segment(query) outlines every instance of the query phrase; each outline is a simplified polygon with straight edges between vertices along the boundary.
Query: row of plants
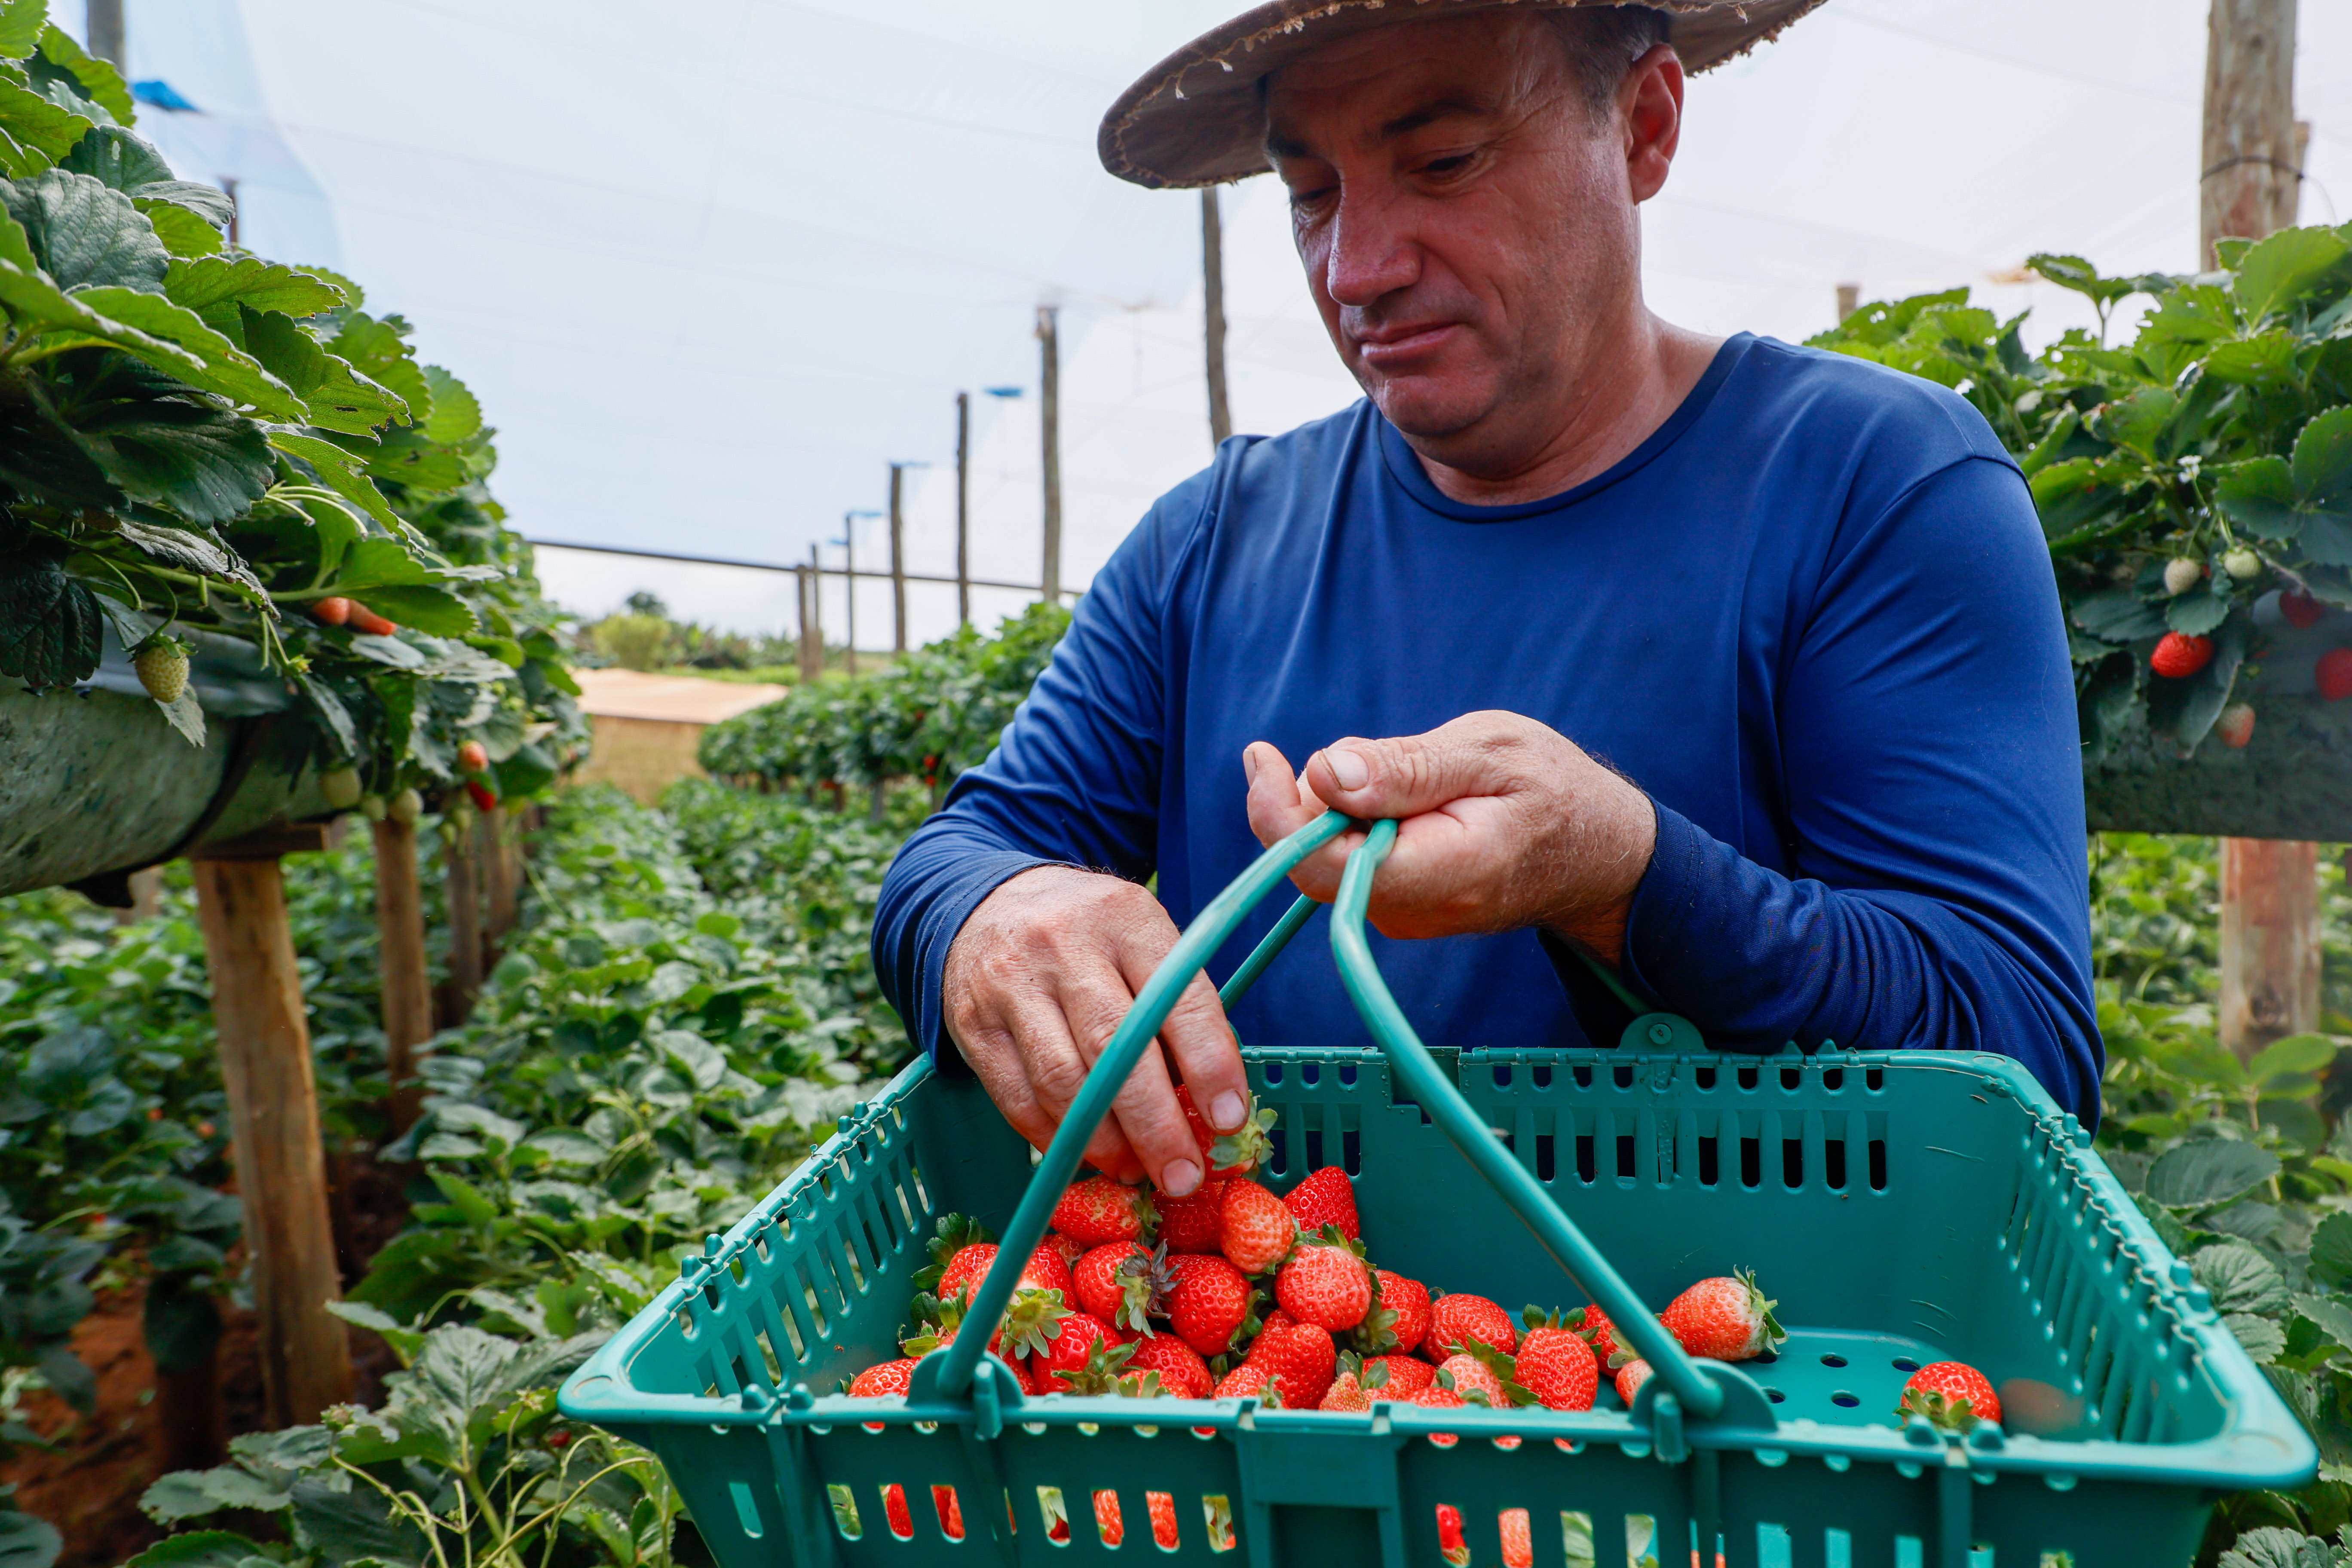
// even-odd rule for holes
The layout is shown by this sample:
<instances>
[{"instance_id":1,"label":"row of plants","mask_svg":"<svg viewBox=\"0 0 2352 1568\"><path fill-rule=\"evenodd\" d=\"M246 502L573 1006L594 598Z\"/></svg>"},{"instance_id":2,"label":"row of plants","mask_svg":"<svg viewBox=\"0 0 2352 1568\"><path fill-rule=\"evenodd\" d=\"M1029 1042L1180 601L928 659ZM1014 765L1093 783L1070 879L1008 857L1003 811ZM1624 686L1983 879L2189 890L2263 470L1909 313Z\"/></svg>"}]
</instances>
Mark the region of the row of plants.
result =
<instances>
[{"instance_id":1,"label":"row of plants","mask_svg":"<svg viewBox=\"0 0 2352 1568\"><path fill-rule=\"evenodd\" d=\"M136 130L133 100L118 73L47 21L42 0L16 0L0 9L0 675L37 691L67 692L95 676L110 639L128 654L165 722L195 745L205 742L202 683L189 680L190 632L225 637L289 691L302 721L272 732L289 767L317 766L333 804L469 781L480 794L513 798L546 787L584 734L553 611L541 601L524 545L484 487L497 457L476 399L453 374L418 362L401 317L368 314L359 285L330 272L267 261L229 242L232 198L213 186L180 180Z\"/></svg>"},{"instance_id":2,"label":"row of plants","mask_svg":"<svg viewBox=\"0 0 2352 1568\"><path fill-rule=\"evenodd\" d=\"M992 637L968 626L899 660L871 679L803 686L778 701L709 728L700 745L700 763L712 775L763 791L867 789L901 780L919 782L937 801L959 773L986 759L1068 626L1068 611L1040 602L1018 616L1007 616Z\"/></svg>"},{"instance_id":3,"label":"row of plants","mask_svg":"<svg viewBox=\"0 0 2352 1568\"><path fill-rule=\"evenodd\" d=\"M2261 707L2294 708L2294 722L2352 739L2352 226L2286 229L2257 243L2223 241L2217 273L2106 278L2082 258L2037 254L2029 264L2042 278L2092 300L2100 331L2070 330L2036 354L2022 347L2023 314L2005 321L1970 302L1967 288L1865 306L1811 343L1885 363L1957 389L1983 414L2028 475L2068 613L2087 764L2095 767L2142 725L2175 754L2193 753L2210 733L2231 749L2248 745L2259 717L2247 693L2275 626L2310 627L2332 616L2342 637L2313 657L2312 698L2264 696ZM2129 343L2107 342L2116 314L2136 296L2149 300Z\"/></svg>"},{"instance_id":4,"label":"row of plants","mask_svg":"<svg viewBox=\"0 0 2352 1568\"><path fill-rule=\"evenodd\" d=\"M674 618L663 599L642 589L628 595L620 610L578 627L573 638L579 663L594 666L613 666L646 671L688 670L698 673L791 683L798 679L799 644L796 637L743 633Z\"/></svg>"}]
</instances>

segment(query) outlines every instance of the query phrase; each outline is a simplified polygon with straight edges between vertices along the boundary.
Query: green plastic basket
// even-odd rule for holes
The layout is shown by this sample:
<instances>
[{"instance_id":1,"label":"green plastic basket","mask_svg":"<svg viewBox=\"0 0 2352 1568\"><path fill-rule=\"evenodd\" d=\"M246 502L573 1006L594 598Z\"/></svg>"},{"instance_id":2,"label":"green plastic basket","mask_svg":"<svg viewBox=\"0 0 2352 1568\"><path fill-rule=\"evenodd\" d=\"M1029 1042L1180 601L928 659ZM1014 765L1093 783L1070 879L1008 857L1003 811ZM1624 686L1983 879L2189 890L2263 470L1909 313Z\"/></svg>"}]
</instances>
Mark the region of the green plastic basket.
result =
<instances>
[{"instance_id":1,"label":"green plastic basket","mask_svg":"<svg viewBox=\"0 0 2352 1568\"><path fill-rule=\"evenodd\" d=\"M1003 1260L1026 1258L1111 1097L1184 984L1250 906L1347 823L1328 816L1269 852L1193 922L1106 1050L1051 1150L1035 1161L972 1080L911 1067L728 1234L564 1384L562 1410L646 1445L662 1458L719 1564L1052 1564L1108 1552L1261 1567L1441 1565L1440 1510L1456 1510L1475 1568L1504 1563L1506 1524L1525 1526L1535 1568L1682 1568L1709 1542L1725 1568L2157 1568L2188 1563L2221 1492L2306 1482L2317 1459L2310 1440L2089 1146L2088 1133L2006 1058L1934 1053L1716 1056L1672 1016L1638 1018L1616 1051L1423 1049L1372 970L1361 927L1371 877L1395 830L1380 823L1351 858L1333 915L1334 952L1381 1050L1256 1047L1244 1053L1257 1093L1281 1114L1265 1180L1279 1189L1334 1163L1354 1177L1371 1253L1387 1268L1507 1303L1597 1301L1657 1372L1628 1411L1606 1389L1591 1412L1433 1410L1382 1402L1362 1415L1275 1410L1250 1399L1200 1402L1024 1395L975 1332L924 1360L906 1401L848 1400L829 1391L890 1357L937 1214L961 1210L1003 1232ZM1685 1358L1643 1305L1738 1264L1757 1268L1790 1332L1776 1356L1733 1367ZM1940 1358L1969 1361L2001 1384L2010 1425L1956 1439L1893 1414L1910 1368ZM1001 1311L1014 1281L1000 1266L975 1296L975 1318ZM1305 919L1297 909L1227 989L1245 984ZM1177 1520L1172 1552L1154 1541L1155 1502Z\"/></svg>"}]
</instances>

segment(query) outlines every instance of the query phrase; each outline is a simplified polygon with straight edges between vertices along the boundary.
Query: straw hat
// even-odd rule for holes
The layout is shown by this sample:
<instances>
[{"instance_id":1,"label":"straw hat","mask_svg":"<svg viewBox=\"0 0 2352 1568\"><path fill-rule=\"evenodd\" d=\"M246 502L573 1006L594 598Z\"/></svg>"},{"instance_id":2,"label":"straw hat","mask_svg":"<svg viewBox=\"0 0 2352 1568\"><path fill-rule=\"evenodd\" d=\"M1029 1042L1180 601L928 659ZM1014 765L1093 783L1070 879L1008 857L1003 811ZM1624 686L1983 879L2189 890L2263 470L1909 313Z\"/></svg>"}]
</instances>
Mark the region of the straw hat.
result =
<instances>
[{"instance_id":1,"label":"straw hat","mask_svg":"<svg viewBox=\"0 0 2352 1568\"><path fill-rule=\"evenodd\" d=\"M1553 9L1614 0L1272 0L1206 33L1150 69L1117 100L1101 123L1097 145L1108 171L1132 183L1157 188L1199 187L1235 180L1266 171L1260 84L1283 65L1332 40L1403 20L1519 5ZM1672 42L1687 72L1704 71L1773 37L1822 0L1643 0L1672 16Z\"/></svg>"}]
</instances>

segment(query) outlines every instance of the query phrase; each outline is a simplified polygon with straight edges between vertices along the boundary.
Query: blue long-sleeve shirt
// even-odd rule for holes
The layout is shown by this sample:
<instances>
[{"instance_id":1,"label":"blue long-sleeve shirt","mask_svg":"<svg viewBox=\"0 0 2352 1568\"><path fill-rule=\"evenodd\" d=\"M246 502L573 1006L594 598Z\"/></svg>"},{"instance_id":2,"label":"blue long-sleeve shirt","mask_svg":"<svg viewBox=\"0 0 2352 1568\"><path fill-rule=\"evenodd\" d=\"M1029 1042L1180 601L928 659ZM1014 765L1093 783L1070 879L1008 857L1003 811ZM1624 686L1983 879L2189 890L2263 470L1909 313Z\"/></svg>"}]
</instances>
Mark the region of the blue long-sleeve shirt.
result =
<instances>
[{"instance_id":1,"label":"blue long-sleeve shirt","mask_svg":"<svg viewBox=\"0 0 2352 1568\"><path fill-rule=\"evenodd\" d=\"M2036 515L2020 473L1976 411L1943 388L1853 359L1742 335L1728 342L1674 416L1609 472L1546 501L1489 508L1446 499L1369 402L1281 437L1229 439L1210 468L1164 495L1096 579L1059 649L993 755L902 848L884 884L872 947L882 985L921 1047L942 1047L941 967L964 919L1002 881L1043 863L1149 878L1181 926L1259 852L1245 816L1243 748L1269 740L1297 765L1338 737L1417 734L1472 710L1504 709L1541 721L1622 772L1656 803L1658 840L1625 929L1622 978L1724 1047L1986 1049L2020 1059L2065 1108L2095 1119L2101 1059L2089 970L2084 825L2075 705L2059 603ZM1528 931L1372 945L1392 989L1425 1041L1454 1047L1612 1044L1630 1015L1556 943ZM1235 1007L1244 1040L1369 1043L1341 989L1318 919ZM1273 896L1209 966L1222 980L1279 916Z\"/></svg>"}]
</instances>

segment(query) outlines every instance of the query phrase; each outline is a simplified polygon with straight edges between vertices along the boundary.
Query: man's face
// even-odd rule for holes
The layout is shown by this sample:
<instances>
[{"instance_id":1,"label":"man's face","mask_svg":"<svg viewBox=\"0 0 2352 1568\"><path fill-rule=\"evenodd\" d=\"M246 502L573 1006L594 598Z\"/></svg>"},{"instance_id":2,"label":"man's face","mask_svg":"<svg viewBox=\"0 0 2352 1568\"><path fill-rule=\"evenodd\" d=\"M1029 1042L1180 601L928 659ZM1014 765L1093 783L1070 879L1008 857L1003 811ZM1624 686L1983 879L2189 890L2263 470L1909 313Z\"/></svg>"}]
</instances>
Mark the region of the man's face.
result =
<instances>
[{"instance_id":1,"label":"man's face","mask_svg":"<svg viewBox=\"0 0 2352 1568\"><path fill-rule=\"evenodd\" d=\"M1486 14L1387 26L1341 40L1284 68L1268 84L1269 149L1292 200L1295 237L1320 312L1343 360L1384 416L1428 455L1468 469L1503 463L1557 416L1548 410L1598 334L1639 304L1637 193L1629 175L1626 92L1614 111L1592 112L1558 38L1535 16Z\"/></svg>"}]
</instances>

